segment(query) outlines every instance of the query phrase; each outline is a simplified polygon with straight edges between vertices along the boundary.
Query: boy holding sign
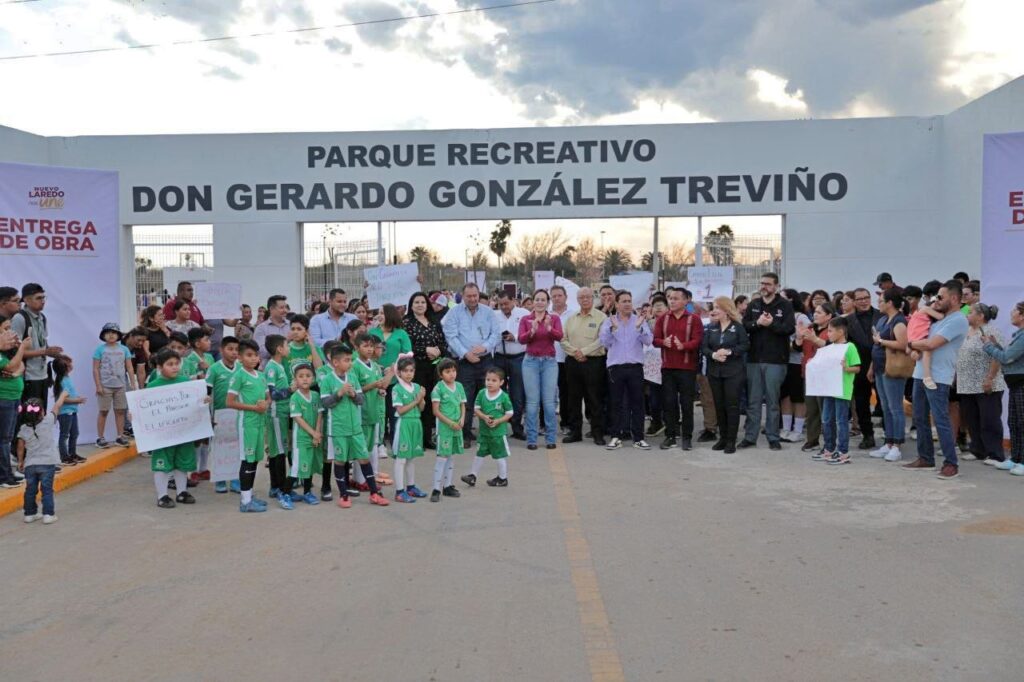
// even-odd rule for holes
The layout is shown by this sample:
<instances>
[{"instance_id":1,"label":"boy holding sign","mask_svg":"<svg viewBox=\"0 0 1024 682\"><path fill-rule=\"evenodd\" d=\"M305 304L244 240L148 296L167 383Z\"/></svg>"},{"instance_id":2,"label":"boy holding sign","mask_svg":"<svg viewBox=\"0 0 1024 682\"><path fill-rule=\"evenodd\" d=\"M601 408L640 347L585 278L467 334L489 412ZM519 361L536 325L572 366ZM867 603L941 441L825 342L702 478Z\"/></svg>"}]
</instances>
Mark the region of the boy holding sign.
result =
<instances>
[{"instance_id":1,"label":"boy holding sign","mask_svg":"<svg viewBox=\"0 0 1024 682\"><path fill-rule=\"evenodd\" d=\"M187 490L187 482L186 473L196 470L196 450L192 442L188 442L152 451L150 459L158 501L156 506L167 509L176 507L176 503L185 504L195 504L195 499ZM181 362L179 354L168 348L163 348L156 355L157 375L148 384L149 388L188 382L188 378L180 374ZM174 500L168 494L170 478L172 474L179 492Z\"/></svg>"},{"instance_id":2,"label":"boy holding sign","mask_svg":"<svg viewBox=\"0 0 1024 682\"><path fill-rule=\"evenodd\" d=\"M861 360L855 345L847 342L848 323L846 317L836 317L829 322L828 335L830 344L846 344L846 350L841 362L843 374L843 397L823 397L822 418L824 442L824 450L817 456L828 464L839 465L851 463L851 458L848 453L849 440L850 405L853 395L854 375L860 371Z\"/></svg>"},{"instance_id":3,"label":"boy holding sign","mask_svg":"<svg viewBox=\"0 0 1024 682\"><path fill-rule=\"evenodd\" d=\"M254 497L253 490L259 462L263 457L265 448L266 414L270 405L269 391L265 377L258 369L260 363L259 348L255 342L248 340L239 343L241 365L231 377L227 397L227 407L238 411L237 424L239 435L241 464L239 474L241 498L239 511L245 513L267 511L267 503Z\"/></svg>"}]
</instances>

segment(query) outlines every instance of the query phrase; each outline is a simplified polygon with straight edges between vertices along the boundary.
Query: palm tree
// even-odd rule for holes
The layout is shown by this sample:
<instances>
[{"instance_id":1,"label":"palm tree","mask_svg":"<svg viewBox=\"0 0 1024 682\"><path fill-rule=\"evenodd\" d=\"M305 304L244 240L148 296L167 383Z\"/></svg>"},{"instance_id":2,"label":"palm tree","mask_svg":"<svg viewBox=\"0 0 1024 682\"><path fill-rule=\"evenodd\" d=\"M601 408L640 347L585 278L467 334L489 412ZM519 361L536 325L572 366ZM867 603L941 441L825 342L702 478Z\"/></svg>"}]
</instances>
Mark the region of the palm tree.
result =
<instances>
[{"instance_id":1,"label":"palm tree","mask_svg":"<svg viewBox=\"0 0 1024 682\"><path fill-rule=\"evenodd\" d=\"M632 269L633 266L630 255L624 250L615 248L609 248L602 255L601 260L604 270L604 276L608 277L612 275Z\"/></svg>"},{"instance_id":2,"label":"palm tree","mask_svg":"<svg viewBox=\"0 0 1024 682\"><path fill-rule=\"evenodd\" d=\"M508 243L511 233L511 221L507 219L503 219L496 224L494 230L490 233L489 248L491 252L495 254L498 260L498 265L499 271L502 267L502 259L507 249Z\"/></svg>"},{"instance_id":3,"label":"palm tree","mask_svg":"<svg viewBox=\"0 0 1024 682\"><path fill-rule=\"evenodd\" d=\"M640 266L641 270L648 271L652 270L653 266L653 252L647 252L642 255ZM664 252L659 252L658 255L659 265L659 269L663 271L668 268L667 260Z\"/></svg>"},{"instance_id":4,"label":"palm tree","mask_svg":"<svg viewBox=\"0 0 1024 682\"><path fill-rule=\"evenodd\" d=\"M420 245L413 248L410 252L410 261L419 264L420 267L424 267L433 263L436 259L435 254L425 246Z\"/></svg>"},{"instance_id":5,"label":"palm tree","mask_svg":"<svg viewBox=\"0 0 1024 682\"><path fill-rule=\"evenodd\" d=\"M735 238L734 234L729 225L722 224L719 228L708 233L705 237L704 244L708 249L715 265L720 266L732 265L734 261L734 256L732 247Z\"/></svg>"}]
</instances>

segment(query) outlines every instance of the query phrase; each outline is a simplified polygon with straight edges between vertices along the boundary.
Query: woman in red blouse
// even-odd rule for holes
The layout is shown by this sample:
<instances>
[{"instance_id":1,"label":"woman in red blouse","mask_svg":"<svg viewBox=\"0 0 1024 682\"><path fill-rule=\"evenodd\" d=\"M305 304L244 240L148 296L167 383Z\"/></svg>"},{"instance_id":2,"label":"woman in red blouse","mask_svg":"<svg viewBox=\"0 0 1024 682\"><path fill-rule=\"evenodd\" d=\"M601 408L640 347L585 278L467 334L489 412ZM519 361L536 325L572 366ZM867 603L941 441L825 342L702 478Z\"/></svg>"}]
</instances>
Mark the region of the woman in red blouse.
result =
<instances>
[{"instance_id":1,"label":"woman in red blouse","mask_svg":"<svg viewBox=\"0 0 1024 682\"><path fill-rule=\"evenodd\" d=\"M547 449L555 448L557 418L555 412L555 396L557 388L558 371L555 356L555 345L564 337L559 316L548 313L549 297L547 290L539 289L532 296L533 312L521 320L518 333L518 341L526 346L526 354L523 363L523 382L526 395L526 415L527 449L537 450L539 408L543 404Z\"/></svg>"}]
</instances>

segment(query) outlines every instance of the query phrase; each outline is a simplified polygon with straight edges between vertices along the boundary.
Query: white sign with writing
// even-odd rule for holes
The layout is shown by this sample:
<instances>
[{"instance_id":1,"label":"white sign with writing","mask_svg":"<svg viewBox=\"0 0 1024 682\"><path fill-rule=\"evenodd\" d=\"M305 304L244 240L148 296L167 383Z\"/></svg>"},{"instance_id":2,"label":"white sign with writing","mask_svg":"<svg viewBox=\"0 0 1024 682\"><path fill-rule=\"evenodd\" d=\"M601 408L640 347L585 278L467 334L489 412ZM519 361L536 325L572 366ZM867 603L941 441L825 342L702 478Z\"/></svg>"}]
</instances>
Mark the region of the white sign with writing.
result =
<instances>
[{"instance_id":1,"label":"white sign with writing","mask_svg":"<svg viewBox=\"0 0 1024 682\"><path fill-rule=\"evenodd\" d=\"M467 283L472 282L477 285L481 292L487 292L486 283L486 271L475 271L467 270L465 281Z\"/></svg>"},{"instance_id":2,"label":"white sign with writing","mask_svg":"<svg viewBox=\"0 0 1024 682\"><path fill-rule=\"evenodd\" d=\"M653 273L647 272L639 272L622 275L614 275L609 278L610 285L617 290L625 290L631 292L633 305L638 308L643 304L647 302L652 292L651 287L653 283L654 279Z\"/></svg>"},{"instance_id":3,"label":"white sign with writing","mask_svg":"<svg viewBox=\"0 0 1024 682\"><path fill-rule=\"evenodd\" d=\"M370 308L379 309L383 304L406 305L412 294L420 290L420 285L418 281L418 263L413 263L367 268L363 270L364 278L369 285L366 291Z\"/></svg>"},{"instance_id":4,"label":"white sign with writing","mask_svg":"<svg viewBox=\"0 0 1024 682\"><path fill-rule=\"evenodd\" d=\"M226 319L239 319L242 297L242 285L238 283L216 282L195 282L194 287L194 299L206 318L211 320Z\"/></svg>"},{"instance_id":5,"label":"white sign with writing","mask_svg":"<svg viewBox=\"0 0 1024 682\"><path fill-rule=\"evenodd\" d=\"M535 290L540 289L550 290L551 286L553 286L555 282L555 275L554 271L534 271L534 284Z\"/></svg>"},{"instance_id":6,"label":"white sign with writing","mask_svg":"<svg viewBox=\"0 0 1024 682\"><path fill-rule=\"evenodd\" d=\"M212 481L228 481L237 479L239 474L240 452L239 434L237 424L237 411L233 409L221 409L215 411L211 454L209 463Z\"/></svg>"},{"instance_id":7,"label":"white sign with writing","mask_svg":"<svg viewBox=\"0 0 1024 682\"><path fill-rule=\"evenodd\" d=\"M131 415L137 449L141 452L150 452L154 450L203 439L212 436L209 407L206 401L207 393L205 381L198 380L128 392L126 397Z\"/></svg>"},{"instance_id":8,"label":"white sign with writing","mask_svg":"<svg viewBox=\"0 0 1024 682\"><path fill-rule=\"evenodd\" d=\"M808 361L806 368L806 395L813 396L842 398L844 394L842 361L845 356L848 344L832 344L817 350L815 356Z\"/></svg>"},{"instance_id":9,"label":"white sign with writing","mask_svg":"<svg viewBox=\"0 0 1024 682\"><path fill-rule=\"evenodd\" d=\"M722 296L732 298L733 292L733 284L735 271L733 266L702 266L688 268L687 273L689 284L687 288L691 290L694 301L706 303L711 302L717 297Z\"/></svg>"}]
</instances>

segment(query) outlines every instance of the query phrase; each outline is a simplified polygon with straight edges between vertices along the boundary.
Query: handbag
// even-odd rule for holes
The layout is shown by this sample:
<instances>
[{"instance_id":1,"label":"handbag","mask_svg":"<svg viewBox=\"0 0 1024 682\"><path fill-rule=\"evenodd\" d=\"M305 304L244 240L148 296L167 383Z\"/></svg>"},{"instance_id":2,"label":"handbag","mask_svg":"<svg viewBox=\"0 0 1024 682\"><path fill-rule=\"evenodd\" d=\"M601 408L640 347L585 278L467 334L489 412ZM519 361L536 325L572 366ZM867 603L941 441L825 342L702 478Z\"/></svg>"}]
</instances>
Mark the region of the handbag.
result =
<instances>
[{"instance_id":1,"label":"handbag","mask_svg":"<svg viewBox=\"0 0 1024 682\"><path fill-rule=\"evenodd\" d=\"M884 373L886 377L897 379L905 379L912 376L915 368L915 363L911 357L906 353L887 348L886 347L885 352L886 361Z\"/></svg>"}]
</instances>

